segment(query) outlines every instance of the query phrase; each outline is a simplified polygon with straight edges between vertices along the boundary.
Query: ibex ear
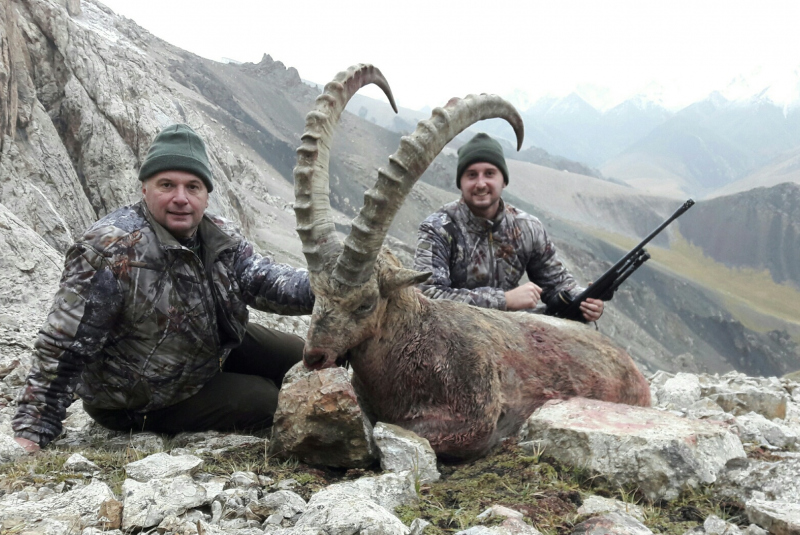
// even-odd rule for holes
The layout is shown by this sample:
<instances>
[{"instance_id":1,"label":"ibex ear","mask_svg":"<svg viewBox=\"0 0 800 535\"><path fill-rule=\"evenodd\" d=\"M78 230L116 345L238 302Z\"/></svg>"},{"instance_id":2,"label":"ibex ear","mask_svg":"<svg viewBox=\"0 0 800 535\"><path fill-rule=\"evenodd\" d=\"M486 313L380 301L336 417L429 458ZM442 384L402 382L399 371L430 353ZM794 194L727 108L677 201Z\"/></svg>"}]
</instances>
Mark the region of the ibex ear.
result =
<instances>
[{"instance_id":1,"label":"ibex ear","mask_svg":"<svg viewBox=\"0 0 800 535\"><path fill-rule=\"evenodd\" d=\"M417 285L427 281L432 274L431 272L422 272L402 268L394 270L388 270L380 285L380 292L383 298L401 289L411 286Z\"/></svg>"}]
</instances>

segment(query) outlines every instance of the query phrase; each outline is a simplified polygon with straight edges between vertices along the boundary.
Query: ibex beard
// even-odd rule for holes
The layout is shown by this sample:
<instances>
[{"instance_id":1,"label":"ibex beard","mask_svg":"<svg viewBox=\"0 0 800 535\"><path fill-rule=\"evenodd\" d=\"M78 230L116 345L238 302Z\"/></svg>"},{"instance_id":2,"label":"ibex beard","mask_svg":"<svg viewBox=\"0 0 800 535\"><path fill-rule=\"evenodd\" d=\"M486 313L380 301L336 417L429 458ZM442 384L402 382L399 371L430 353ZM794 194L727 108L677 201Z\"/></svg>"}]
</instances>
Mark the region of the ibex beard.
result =
<instances>
[{"instance_id":1,"label":"ibex beard","mask_svg":"<svg viewBox=\"0 0 800 535\"><path fill-rule=\"evenodd\" d=\"M402 138L400 148L390 159L390 168L379 170L377 184L365 194L365 203L344 245L339 241L331 215L328 179L329 152L336 123L349 99L362 86L373 82L383 89L396 111L390 89L381 72L369 65L358 65L340 73L329 83L308 115L294 174L297 224L316 300L304 352L305 366L315 369L351 362L354 373L353 382L363 407L372 420L400 425L429 440L439 457L458 460L483 455L504 437L514 434L535 409L549 400L579 396L645 406L650 404L649 386L629 355L600 333L578 323L540 315L483 309L451 301L428 299L415 289L431 275L403 268L395 256L381 245L393 218L412 186L445 144L475 121L495 117L505 118L514 128L520 148L523 134L522 120L512 105L494 95L471 95L435 109L430 120L420 122L414 134Z\"/></svg>"}]
</instances>

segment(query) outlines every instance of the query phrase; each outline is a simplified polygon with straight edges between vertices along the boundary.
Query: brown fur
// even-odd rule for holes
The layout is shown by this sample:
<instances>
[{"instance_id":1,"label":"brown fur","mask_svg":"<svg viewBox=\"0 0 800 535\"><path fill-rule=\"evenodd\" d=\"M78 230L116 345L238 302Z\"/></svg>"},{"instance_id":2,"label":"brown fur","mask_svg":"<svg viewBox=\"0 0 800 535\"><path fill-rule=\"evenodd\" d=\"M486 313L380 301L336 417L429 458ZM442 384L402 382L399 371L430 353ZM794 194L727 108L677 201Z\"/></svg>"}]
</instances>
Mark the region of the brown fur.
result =
<instances>
[{"instance_id":1,"label":"brown fur","mask_svg":"<svg viewBox=\"0 0 800 535\"><path fill-rule=\"evenodd\" d=\"M644 406L650 406L649 386L628 354L603 335L581 324L539 315L483 309L450 301L429 300L413 287L427 276L401 267L397 259L385 248L377 260L372 278L362 286L355 288L339 284L326 273L311 273L311 283L317 299L305 348L306 365L315 368L335 365L337 359L348 356L355 374L354 382L371 415L377 420L400 425L428 439L437 454L446 458L462 459L484 454L502 438L516 432L527 417L547 400L577 396Z\"/></svg>"}]
</instances>

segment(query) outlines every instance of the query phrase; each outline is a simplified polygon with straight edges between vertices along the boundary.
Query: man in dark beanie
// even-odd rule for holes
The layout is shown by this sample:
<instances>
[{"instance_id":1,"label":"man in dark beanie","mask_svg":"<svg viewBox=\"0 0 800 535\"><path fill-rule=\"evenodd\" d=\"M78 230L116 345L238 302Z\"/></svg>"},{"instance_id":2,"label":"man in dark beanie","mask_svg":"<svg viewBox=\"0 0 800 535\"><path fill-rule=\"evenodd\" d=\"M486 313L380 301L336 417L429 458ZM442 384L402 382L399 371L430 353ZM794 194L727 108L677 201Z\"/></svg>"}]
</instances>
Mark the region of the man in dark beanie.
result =
<instances>
[{"instance_id":1,"label":"man in dark beanie","mask_svg":"<svg viewBox=\"0 0 800 535\"><path fill-rule=\"evenodd\" d=\"M17 442L30 452L40 449L60 434L66 409L77 394L89 415L101 424L114 430L174 433L182 431L258 429L271 426L282 379L289 368L302 359L303 339L248 323L248 306L274 313L294 315L311 313L314 301L306 271L275 263L268 257L259 255L231 222L206 212L214 178L203 140L188 125L170 125L156 136L140 168L143 200L109 214L90 227L66 254L64 273L52 309L35 344L36 359L18 398L18 410L12 422Z\"/></svg>"},{"instance_id":2,"label":"man in dark beanie","mask_svg":"<svg viewBox=\"0 0 800 535\"><path fill-rule=\"evenodd\" d=\"M504 202L501 197L502 191L509 182L509 174L501 145L485 133L479 133L458 150L456 184L462 194L459 200L445 205L420 224L414 270L432 272L430 279L419 288L430 298L455 300L476 306L510 311L535 309L540 302L550 303L564 295L577 296L582 290L560 260L541 222L536 218ZM594 299L588 299L580 305L584 321L595 321L603 314L604 302ZM526 272L530 281L519 286L519 281Z\"/></svg>"}]
</instances>

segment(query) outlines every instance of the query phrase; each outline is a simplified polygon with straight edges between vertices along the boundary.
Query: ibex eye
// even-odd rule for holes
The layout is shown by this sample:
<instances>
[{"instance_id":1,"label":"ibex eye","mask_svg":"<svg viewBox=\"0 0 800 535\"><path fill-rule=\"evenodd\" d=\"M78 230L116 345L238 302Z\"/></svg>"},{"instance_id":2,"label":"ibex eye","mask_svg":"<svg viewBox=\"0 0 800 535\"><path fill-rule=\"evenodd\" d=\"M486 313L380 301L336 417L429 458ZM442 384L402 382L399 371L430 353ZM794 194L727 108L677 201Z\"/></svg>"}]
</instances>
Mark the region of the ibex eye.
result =
<instances>
[{"instance_id":1,"label":"ibex eye","mask_svg":"<svg viewBox=\"0 0 800 535\"><path fill-rule=\"evenodd\" d=\"M373 307L373 303L366 303L368 304L363 304L356 309L356 313L359 314L363 314L371 311Z\"/></svg>"}]
</instances>

